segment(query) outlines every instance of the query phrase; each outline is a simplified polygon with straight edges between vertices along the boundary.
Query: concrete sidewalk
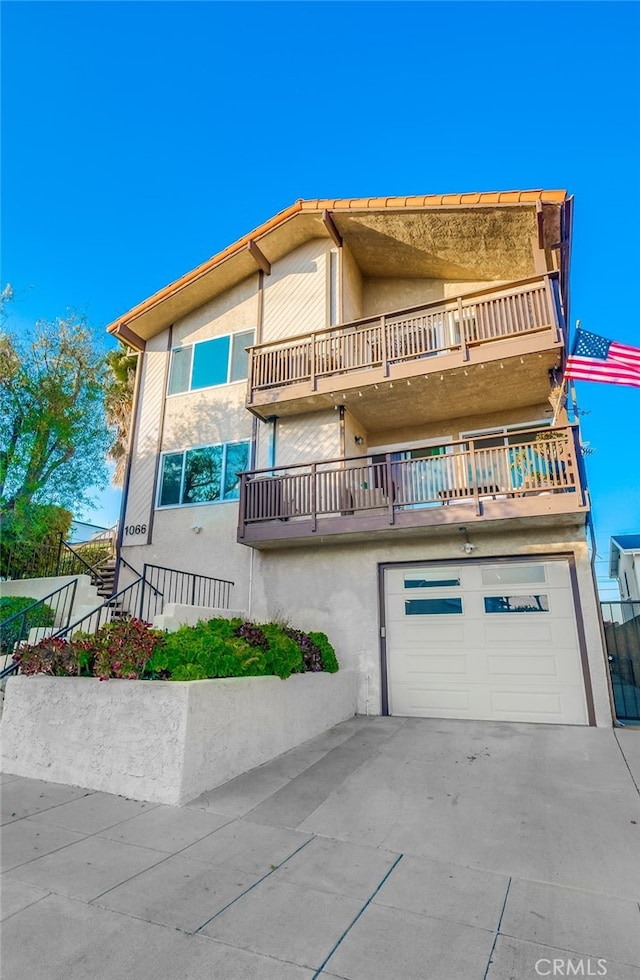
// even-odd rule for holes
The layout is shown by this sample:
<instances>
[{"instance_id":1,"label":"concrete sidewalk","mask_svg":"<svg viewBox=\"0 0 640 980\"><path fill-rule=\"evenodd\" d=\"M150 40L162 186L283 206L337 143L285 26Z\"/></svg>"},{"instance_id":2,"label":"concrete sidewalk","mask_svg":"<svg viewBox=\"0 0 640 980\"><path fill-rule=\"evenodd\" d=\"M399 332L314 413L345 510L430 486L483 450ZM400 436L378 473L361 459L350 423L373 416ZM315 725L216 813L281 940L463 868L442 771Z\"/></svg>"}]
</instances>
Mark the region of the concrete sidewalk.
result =
<instances>
[{"instance_id":1,"label":"concrete sidewalk","mask_svg":"<svg viewBox=\"0 0 640 980\"><path fill-rule=\"evenodd\" d=\"M180 808L137 802L101 793L11 776L2 776L2 980L302 980L336 977L360 980L532 980L540 976L605 976L610 980L637 980L640 969L640 731L394 718L356 718Z\"/></svg>"}]
</instances>

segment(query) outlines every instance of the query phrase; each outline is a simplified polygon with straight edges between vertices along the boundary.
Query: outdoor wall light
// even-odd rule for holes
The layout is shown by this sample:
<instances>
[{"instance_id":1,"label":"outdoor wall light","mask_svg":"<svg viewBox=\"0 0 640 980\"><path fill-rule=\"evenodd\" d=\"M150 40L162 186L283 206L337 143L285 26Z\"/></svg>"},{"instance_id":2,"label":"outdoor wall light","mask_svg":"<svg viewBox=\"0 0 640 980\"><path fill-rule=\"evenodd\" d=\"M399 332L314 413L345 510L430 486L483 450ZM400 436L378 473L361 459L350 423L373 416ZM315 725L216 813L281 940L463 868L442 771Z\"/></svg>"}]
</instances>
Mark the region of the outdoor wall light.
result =
<instances>
[{"instance_id":1,"label":"outdoor wall light","mask_svg":"<svg viewBox=\"0 0 640 980\"><path fill-rule=\"evenodd\" d=\"M466 526L460 526L459 531L465 535L465 542L462 546L461 549L465 554L469 555L473 553L477 546L473 544L469 541L468 534Z\"/></svg>"},{"instance_id":2,"label":"outdoor wall light","mask_svg":"<svg viewBox=\"0 0 640 980\"><path fill-rule=\"evenodd\" d=\"M364 442L364 438L359 435L355 435L354 440L356 445L362 445Z\"/></svg>"}]
</instances>

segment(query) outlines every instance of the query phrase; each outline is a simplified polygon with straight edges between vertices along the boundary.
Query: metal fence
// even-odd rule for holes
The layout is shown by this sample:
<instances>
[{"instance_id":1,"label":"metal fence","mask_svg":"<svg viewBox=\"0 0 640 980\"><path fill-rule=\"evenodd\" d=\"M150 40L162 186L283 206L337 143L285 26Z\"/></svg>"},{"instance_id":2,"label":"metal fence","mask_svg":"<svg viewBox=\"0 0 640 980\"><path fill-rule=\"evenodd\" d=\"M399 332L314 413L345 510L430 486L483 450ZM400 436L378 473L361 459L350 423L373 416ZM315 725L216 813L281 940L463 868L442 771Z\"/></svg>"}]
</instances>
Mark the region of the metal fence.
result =
<instances>
[{"instance_id":1,"label":"metal fence","mask_svg":"<svg viewBox=\"0 0 640 980\"><path fill-rule=\"evenodd\" d=\"M616 717L620 723L640 724L640 601L601 602L601 609L614 698Z\"/></svg>"}]
</instances>

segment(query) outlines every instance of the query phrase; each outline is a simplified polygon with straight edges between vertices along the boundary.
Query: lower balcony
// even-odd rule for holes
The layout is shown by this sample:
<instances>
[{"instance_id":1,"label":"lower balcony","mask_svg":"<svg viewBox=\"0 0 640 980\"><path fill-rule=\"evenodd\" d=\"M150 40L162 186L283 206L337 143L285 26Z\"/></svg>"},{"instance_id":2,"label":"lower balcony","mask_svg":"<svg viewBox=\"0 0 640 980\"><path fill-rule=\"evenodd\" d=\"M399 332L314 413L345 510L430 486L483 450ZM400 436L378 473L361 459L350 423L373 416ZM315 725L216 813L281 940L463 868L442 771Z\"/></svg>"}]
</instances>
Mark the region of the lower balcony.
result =
<instances>
[{"instance_id":1,"label":"lower balcony","mask_svg":"<svg viewBox=\"0 0 640 980\"><path fill-rule=\"evenodd\" d=\"M581 522L589 508L575 426L472 439L418 449L245 472L241 478L238 542L260 548L307 542L319 537L368 538L381 532L392 533L461 524L573 517Z\"/></svg>"}]
</instances>

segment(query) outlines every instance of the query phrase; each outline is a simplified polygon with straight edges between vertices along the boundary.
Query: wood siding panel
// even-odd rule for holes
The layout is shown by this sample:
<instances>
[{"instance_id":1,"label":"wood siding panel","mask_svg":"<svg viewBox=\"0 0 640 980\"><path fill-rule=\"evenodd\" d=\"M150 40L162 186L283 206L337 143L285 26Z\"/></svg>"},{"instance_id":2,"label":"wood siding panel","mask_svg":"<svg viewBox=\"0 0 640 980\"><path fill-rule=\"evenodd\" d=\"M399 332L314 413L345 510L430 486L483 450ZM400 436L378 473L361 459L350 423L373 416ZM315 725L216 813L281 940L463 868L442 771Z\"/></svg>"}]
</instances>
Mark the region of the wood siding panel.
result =
<instances>
[{"instance_id":1,"label":"wood siding panel","mask_svg":"<svg viewBox=\"0 0 640 980\"><path fill-rule=\"evenodd\" d=\"M328 323L328 274L330 242L318 238L306 244L272 265L271 275L265 277L263 342L267 342L298 335L324 328Z\"/></svg>"},{"instance_id":2,"label":"wood siding panel","mask_svg":"<svg viewBox=\"0 0 640 980\"><path fill-rule=\"evenodd\" d=\"M257 329L259 305L258 294L258 277L257 273L176 322L173 329L173 345L176 346L227 334L250 329Z\"/></svg>"},{"instance_id":3,"label":"wood siding panel","mask_svg":"<svg viewBox=\"0 0 640 980\"><path fill-rule=\"evenodd\" d=\"M150 530L154 502L153 498L158 450L167 376L168 356L167 349L169 332L165 331L148 342L144 360L141 394L128 499L124 522L126 526L146 525ZM148 542L148 535L131 535L123 534L122 547L140 545Z\"/></svg>"},{"instance_id":4,"label":"wood siding panel","mask_svg":"<svg viewBox=\"0 0 640 980\"><path fill-rule=\"evenodd\" d=\"M286 467L314 460L333 459L340 453L340 427L339 412L332 411L315 413L311 415L279 420L276 447L276 463L278 467Z\"/></svg>"}]
</instances>

